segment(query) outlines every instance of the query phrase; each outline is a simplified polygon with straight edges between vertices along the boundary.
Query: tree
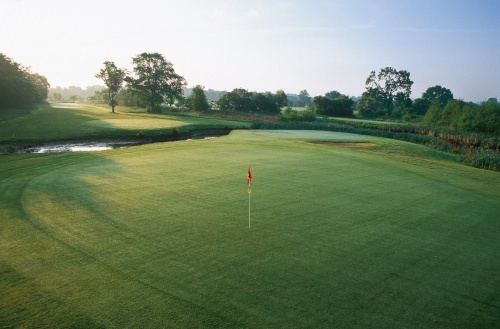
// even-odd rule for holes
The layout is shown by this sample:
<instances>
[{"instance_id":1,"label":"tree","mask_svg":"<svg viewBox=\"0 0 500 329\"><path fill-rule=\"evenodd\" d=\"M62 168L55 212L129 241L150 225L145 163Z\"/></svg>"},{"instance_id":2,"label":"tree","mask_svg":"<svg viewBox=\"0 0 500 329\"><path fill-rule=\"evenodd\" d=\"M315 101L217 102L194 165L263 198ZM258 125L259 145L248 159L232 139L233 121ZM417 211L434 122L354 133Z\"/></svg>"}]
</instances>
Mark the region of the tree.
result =
<instances>
[{"instance_id":1,"label":"tree","mask_svg":"<svg viewBox=\"0 0 500 329\"><path fill-rule=\"evenodd\" d=\"M277 105L280 109L288 105L288 98L284 91L283 90L279 90L277 91L276 92L274 96Z\"/></svg>"},{"instance_id":2,"label":"tree","mask_svg":"<svg viewBox=\"0 0 500 329\"><path fill-rule=\"evenodd\" d=\"M312 99L309 94L307 90L303 90L301 91L300 91L296 105L302 107L306 107L311 105Z\"/></svg>"},{"instance_id":3,"label":"tree","mask_svg":"<svg viewBox=\"0 0 500 329\"><path fill-rule=\"evenodd\" d=\"M47 99L48 95L48 91L50 87L50 85L47 79L43 76L36 73L29 73L29 78L31 81L32 85L32 89L33 99L36 104L39 104L43 102Z\"/></svg>"},{"instance_id":4,"label":"tree","mask_svg":"<svg viewBox=\"0 0 500 329\"><path fill-rule=\"evenodd\" d=\"M217 103L222 111L247 112L255 112L255 106L253 100L253 95L245 89L237 88L232 91L222 96Z\"/></svg>"},{"instance_id":5,"label":"tree","mask_svg":"<svg viewBox=\"0 0 500 329\"><path fill-rule=\"evenodd\" d=\"M192 93L188 98L187 103L188 101L188 106L194 111L198 111L205 112L209 110L210 106L207 100L207 98L204 92L204 86L198 85L197 85L192 89Z\"/></svg>"},{"instance_id":6,"label":"tree","mask_svg":"<svg viewBox=\"0 0 500 329\"><path fill-rule=\"evenodd\" d=\"M106 61L104 63L105 68L101 69L99 73L94 76L98 78L102 79L107 88L107 92L109 96L110 102L112 109L112 113L115 113L115 105L118 103L114 100L116 95L122 87L123 83L128 72L124 69L117 68L114 62Z\"/></svg>"},{"instance_id":7,"label":"tree","mask_svg":"<svg viewBox=\"0 0 500 329\"><path fill-rule=\"evenodd\" d=\"M441 107L444 108L448 103L454 99L453 93L450 90L439 85L435 85L437 86L429 87L422 95L422 99L429 100L427 101L431 102L437 99L439 102Z\"/></svg>"},{"instance_id":8,"label":"tree","mask_svg":"<svg viewBox=\"0 0 500 329\"><path fill-rule=\"evenodd\" d=\"M53 93L52 98L53 100L57 102L61 102L63 99L62 95L59 93Z\"/></svg>"},{"instance_id":9,"label":"tree","mask_svg":"<svg viewBox=\"0 0 500 329\"><path fill-rule=\"evenodd\" d=\"M375 117L381 115L383 115L382 110L382 105L380 99L381 99L373 89L369 91L365 91L362 95L360 99L356 103L356 108L360 116L365 117Z\"/></svg>"},{"instance_id":10,"label":"tree","mask_svg":"<svg viewBox=\"0 0 500 329\"><path fill-rule=\"evenodd\" d=\"M435 101L432 101L430 106L427 111L424 117L424 123L429 126L438 126L440 121L441 113L442 109L438 100L433 100Z\"/></svg>"},{"instance_id":11,"label":"tree","mask_svg":"<svg viewBox=\"0 0 500 329\"><path fill-rule=\"evenodd\" d=\"M335 99L346 95L344 95L337 91L330 91L325 94L325 97L332 99Z\"/></svg>"},{"instance_id":12,"label":"tree","mask_svg":"<svg viewBox=\"0 0 500 329\"><path fill-rule=\"evenodd\" d=\"M146 108L147 104L145 102L139 95L140 94L135 93L129 88L126 86L119 91L115 98L118 102L126 106L132 106ZM103 96L107 96L105 93Z\"/></svg>"},{"instance_id":13,"label":"tree","mask_svg":"<svg viewBox=\"0 0 500 329\"><path fill-rule=\"evenodd\" d=\"M479 105L471 102L466 102L462 100L452 100L442 109L440 105L439 99L435 99L424 118L424 124L432 126L440 126L454 129L474 132L478 133L495 134L500 134L500 104L491 102L491 103L486 102Z\"/></svg>"},{"instance_id":14,"label":"tree","mask_svg":"<svg viewBox=\"0 0 500 329\"><path fill-rule=\"evenodd\" d=\"M344 96L333 99L327 97L321 96L316 96L313 100L313 104L317 114L329 116L344 117L353 117L353 107L354 101L348 97Z\"/></svg>"},{"instance_id":15,"label":"tree","mask_svg":"<svg viewBox=\"0 0 500 329\"><path fill-rule=\"evenodd\" d=\"M185 79L176 73L173 67L173 64L169 62L159 53L143 53L135 57L131 60L135 66L133 70L135 74L136 78L130 77L124 78L131 90L139 95L149 106L149 111L154 113L159 111L157 106L166 100L171 104L182 96L183 89L186 85Z\"/></svg>"},{"instance_id":16,"label":"tree","mask_svg":"<svg viewBox=\"0 0 500 329\"><path fill-rule=\"evenodd\" d=\"M420 98L418 98L414 100L413 105L413 109L416 115L425 115L429 108L432 102L426 99Z\"/></svg>"},{"instance_id":17,"label":"tree","mask_svg":"<svg viewBox=\"0 0 500 329\"><path fill-rule=\"evenodd\" d=\"M50 85L45 77L30 71L30 69L22 66L0 52L0 108L14 107L27 107L42 103L47 99L48 91Z\"/></svg>"},{"instance_id":18,"label":"tree","mask_svg":"<svg viewBox=\"0 0 500 329\"><path fill-rule=\"evenodd\" d=\"M391 115L394 107L394 100L397 99L400 104L404 104L408 98L410 100L411 91L411 87L413 83L410 78L410 72L403 70L399 71L391 67L387 67L380 70L380 71L377 75L375 71L372 71L366 80L366 91L382 105L382 110L386 112L386 114Z\"/></svg>"},{"instance_id":19,"label":"tree","mask_svg":"<svg viewBox=\"0 0 500 329\"><path fill-rule=\"evenodd\" d=\"M270 92L260 93L254 92L252 98L254 104L254 108L256 112L268 114L279 114L281 110L279 103L283 101L282 99L278 99L274 93L274 95Z\"/></svg>"}]
</instances>

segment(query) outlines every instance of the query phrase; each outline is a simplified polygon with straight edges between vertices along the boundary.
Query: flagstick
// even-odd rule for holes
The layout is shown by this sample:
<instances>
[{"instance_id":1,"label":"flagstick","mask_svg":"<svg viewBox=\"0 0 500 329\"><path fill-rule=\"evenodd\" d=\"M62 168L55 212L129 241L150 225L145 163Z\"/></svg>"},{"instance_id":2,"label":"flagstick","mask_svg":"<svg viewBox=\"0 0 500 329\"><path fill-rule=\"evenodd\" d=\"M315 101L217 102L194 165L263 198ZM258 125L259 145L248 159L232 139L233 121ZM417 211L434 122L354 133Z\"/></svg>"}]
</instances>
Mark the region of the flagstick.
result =
<instances>
[{"instance_id":1,"label":"flagstick","mask_svg":"<svg viewBox=\"0 0 500 329\"><path fill-rule=\"evenodd\" d=\"M249 199L249 231L251 228L251 206L250 208L251 204L251 183L249 183L248 191Z\"/></svg>"}]
</instances>

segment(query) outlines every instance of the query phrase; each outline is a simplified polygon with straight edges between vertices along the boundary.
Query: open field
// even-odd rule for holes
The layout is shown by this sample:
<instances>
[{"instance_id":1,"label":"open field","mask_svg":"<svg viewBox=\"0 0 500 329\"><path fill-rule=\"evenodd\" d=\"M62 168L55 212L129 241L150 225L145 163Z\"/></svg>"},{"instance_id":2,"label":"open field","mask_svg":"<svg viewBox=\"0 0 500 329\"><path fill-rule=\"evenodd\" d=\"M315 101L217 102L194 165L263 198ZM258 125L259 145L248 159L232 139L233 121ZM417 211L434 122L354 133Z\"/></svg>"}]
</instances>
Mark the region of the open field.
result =
<instances>
[{"instance_id":1,"label":"open field","mask_svg":"<svg viewBox=\"0 0 500 329\"><path fill-rule=\"evenodd\" d=\"M232 128L241 128L250 126L242 121L212 118L213 119L184 116L157 115L142 113L127 113L125 107L122 113L121 108L117 106L117 113L113 114L108 107L92 105L63 103L44 106L37 110L31 112L21 111L0 111L0 142L35 141L59 140L85 138L102 138L142 136L158 136L164 134L169 136L174 128L179 132L191 131L202 128L206 129L227 127ZM15 118L16 113L23 115Z\"/></svg>"},{"instance_id":2,"label":"open field","mask_svg":"<svg viewBox=\"0 0 500 329\"><path fill-rule=\"evenodd\" d=\"M254 328L287 327L336 328L340 327L413 328L499 327L500 323L500 173L460 166L448 155L418 145L366 136L316 131L236 131L218 139L160 143L93 153L0 155L0 327L192 328L197 327ZM252 229L248 231L248 195L245 183L247 166L252 168ZM357 147L315 144L309 142L371 142L377 146Z\"/></svg>"}]
</instances>

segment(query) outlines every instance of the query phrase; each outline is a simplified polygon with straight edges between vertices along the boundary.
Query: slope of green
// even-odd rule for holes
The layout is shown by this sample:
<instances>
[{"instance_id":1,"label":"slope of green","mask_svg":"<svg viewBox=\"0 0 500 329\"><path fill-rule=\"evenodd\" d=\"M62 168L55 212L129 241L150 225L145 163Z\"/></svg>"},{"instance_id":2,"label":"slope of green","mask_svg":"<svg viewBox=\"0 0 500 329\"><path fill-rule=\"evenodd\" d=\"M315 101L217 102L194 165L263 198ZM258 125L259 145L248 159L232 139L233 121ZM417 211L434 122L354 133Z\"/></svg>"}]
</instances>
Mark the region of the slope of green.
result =
<instances>
[{"instance_id":1,"label":"slope of green","mask_svg":"<svg viewBox=\"0 0 500 329\"><path fill-rule=\"evenodd\" d=\"M217 139L154 144L94 153L0 156L0 327L47 327L172 328L217 327L236 328L305 327L318 328L357 327L361 328L498 327L500 323L500 174L461 166L422 147L401 142L356 135L323 132L237 131ZM370 147L348 147L314 144L309 141L369 141L378 145ZM252 230L248 230L248 195L245 183L248 165L253 173L251 201Z\"/></svg>"},{"instance_id":2,"label":"slope of green","mask_svg":"<svg viewBox=\"0 0 500 329\"><path fill-rule=\"evenodd\" d=\"M44 106L26 115L26 111L19 111L20 117L14 117L14 111L0 111L0 142L61 140L68 139L118 137L127 137L139 135L146 136L170 135L175 128L179 132L190 131L198 129L222 128L226 127L233 128L242 128L250 125L247 123L234 120L207 118L202 118L186 116L157 115L142 113L134 113L120 112L120 107L117 107L117 113L113 114L107 107L79 104L54 104Z\"/></svg>"}]
</instances>

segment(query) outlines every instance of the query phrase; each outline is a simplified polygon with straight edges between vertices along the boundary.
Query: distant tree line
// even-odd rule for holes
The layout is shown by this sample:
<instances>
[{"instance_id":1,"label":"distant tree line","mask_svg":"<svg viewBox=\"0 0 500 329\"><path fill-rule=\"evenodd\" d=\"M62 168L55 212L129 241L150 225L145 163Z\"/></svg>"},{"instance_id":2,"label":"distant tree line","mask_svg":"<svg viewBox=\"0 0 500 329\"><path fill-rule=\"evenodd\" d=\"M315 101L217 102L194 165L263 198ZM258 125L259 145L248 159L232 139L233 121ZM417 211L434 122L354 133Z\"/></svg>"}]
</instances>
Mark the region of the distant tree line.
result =
<instances>
[{"instance_id":1,"label":"distant tree line","mask_svg":"<svg viewBox=\"0 0 500 329\"><path fill-rule=\"evenodd\" d=\"M189 94L184 95L186 80L175 72L171 63L165 60L160 53L143 53L133 58L135 76L127 75L127 71L117 68L111 61L104 62L105 67L96 75L105 82L107 89L94 95L95 99L101 99L110 102L113 110L117 102L131 106L147 106L150 112L162 112L160 105L165 102L187 111L204 112L211 110L219 110L225 112L245 112L249 113L279 115L281 121L313 121L316 116L353 117L356 109L357 116L371 118L388 118L409 120L418 116L425 116L425 124L482 133L497 133L499 123L497 103L491 102L479 105L455 100L450 90L438 85L428 88L421 97L414 100L410 98L413 82L408 71L387 67L383 68L378 72L372 71L367 78L365 84L366 90L356 102L353 98L336 91L331 91L322 96L310 97L308 90L303 90L297 95L288 95L281 89L275 93L267 92L252 92L239 87L229 92L211 93L212 101L209 101L204 86L198 85L189 90ZM308 107L307 112L291 109L291 105L298 107ZM123 82L127 83L126 88L121 88Z\"/></svg>"},{"instance_id":2,"label":"distant tree line","mask_svg":"<svg viewBox=\"0 0 500 329\"><path fill-rule=\"evenodd\" d=\"M275 93L267 92L262 93L258 92L251 92L242 88L237 88L221 97L217 103L219 110L227 112L245 112L267 114L273 114L278 115L283 107L288 104L287 96L283 90L279 90Z\"/></svg>"},{"instance_id":3,"label":"distant tree line","mask_svg":"<svg viewBox=\"0 0 500 329\"><path fill-rule=\"evenodd\" d=\"M432 103L424 118L424 123L429 126L442 127L458 130L500 135L500 103L493 98L487 101L477 104L460 100L453 100L449 102L443 107L441 102L437 99Z\"/></svg>"},{"instance_id":4,"label":"distant tree line","mask_svg":"<svg viewBox=\"0 0 500 329\"><path fill-rule=\"evenodd\" d=\"M102 103L103 101L101 94L103 89L105 89L105 87L98 85L89 86L84 89L78 86L60 87L61 86L53 87L49 88L48 97L48 101L58 102L62 102L69 101L75 99L78 101L85 101L85 100L97 103ZM96 95L98 95L96 99Z\"/></svg>"},{"instance_id":5,"label":"distant tree line","mask_svg":"<svg viewBox=\"0 0 500 329\"><path fill-rule=\"evenodd\" d=\"M212 102L216 102L224 95L228 93L227 91L222 91L210 89L206 90L203 88L204 93L206 98L209 103ZM193 92L193 89L197 87L192 88L184 88L184 92L183 93L186 98L190 96Z\"/></svg>"},{"instance_id":6,"label":"distant tree line","mask_svg":"<svg viewBox=\"0 0 500 329\"><path fill-rule=\"evenodd\" d=\"M20 64L15 62L4 54L0 53L0 109L5 108L9 108L30 107L42 103L46 101L50 84L44 76L34 73L29 68L24 67Z\"/></svg>"}]
</instances>

